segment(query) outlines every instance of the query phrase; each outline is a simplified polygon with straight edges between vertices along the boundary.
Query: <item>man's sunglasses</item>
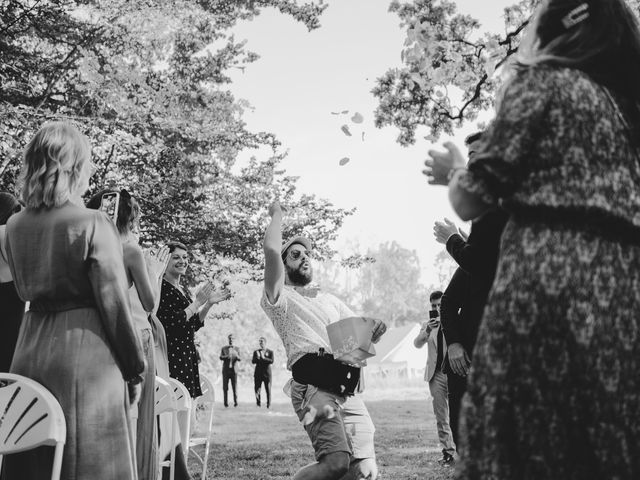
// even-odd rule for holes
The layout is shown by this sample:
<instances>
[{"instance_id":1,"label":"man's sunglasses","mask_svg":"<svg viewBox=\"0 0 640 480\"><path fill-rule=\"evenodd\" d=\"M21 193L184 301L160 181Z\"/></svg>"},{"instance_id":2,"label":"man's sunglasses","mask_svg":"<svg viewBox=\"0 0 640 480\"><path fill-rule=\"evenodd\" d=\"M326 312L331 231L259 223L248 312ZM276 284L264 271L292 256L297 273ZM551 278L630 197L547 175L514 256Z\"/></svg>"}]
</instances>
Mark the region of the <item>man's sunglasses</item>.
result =
<instances>
[{"instance_id":1,"label":"man's sunglasses","mask_svg":"<svg viewBox=\"0 0 640 480\"><path fill-rule=\"evenodd\" d=\"M304 252L304 254L308 259L312 258L312 254L310 251L306 250L293 250L289 252L289 257L293 260L298 260L301 256Z\"/></svg>"}]
</instances>

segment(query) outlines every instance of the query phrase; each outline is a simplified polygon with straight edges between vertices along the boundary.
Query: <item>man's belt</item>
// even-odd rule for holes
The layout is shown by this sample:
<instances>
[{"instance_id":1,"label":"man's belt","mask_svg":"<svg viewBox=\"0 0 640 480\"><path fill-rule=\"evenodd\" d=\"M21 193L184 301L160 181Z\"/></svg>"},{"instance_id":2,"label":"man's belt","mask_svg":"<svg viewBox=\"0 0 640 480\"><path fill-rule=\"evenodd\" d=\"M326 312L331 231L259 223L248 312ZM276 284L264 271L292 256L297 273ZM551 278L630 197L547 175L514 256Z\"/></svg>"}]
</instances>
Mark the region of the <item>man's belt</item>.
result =
<instances>
[{"instance_id":1,"label":"man's belt","mask_svg":"<svg viewBox=\"0 0 640 480\"><path fill-rule=\"evenodd\" d=\"M292 374L295 381L302 384L308 384L313 385L321 389L337 394L347 396L354 394L359 383L361 370L360 368L347 365L334 359L332 354L325 354L322 350L317 353L310 353L305 355L295 362L292 367Z\"/></svg>"}]
</instances>

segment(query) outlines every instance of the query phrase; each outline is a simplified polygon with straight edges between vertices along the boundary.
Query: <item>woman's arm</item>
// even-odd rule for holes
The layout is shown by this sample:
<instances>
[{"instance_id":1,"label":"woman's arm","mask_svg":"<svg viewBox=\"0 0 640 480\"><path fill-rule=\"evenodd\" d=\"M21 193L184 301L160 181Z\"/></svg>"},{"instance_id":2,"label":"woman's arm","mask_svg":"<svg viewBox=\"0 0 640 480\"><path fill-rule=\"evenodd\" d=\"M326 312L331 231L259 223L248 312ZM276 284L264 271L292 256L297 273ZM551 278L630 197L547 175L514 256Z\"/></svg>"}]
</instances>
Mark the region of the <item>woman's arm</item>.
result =
<instances>
[{"instance_id":1,"label":"woman's arm","mask_svg":"<svg viewBox=\"0 0 640 480\"><path fill-rule=\"evenodd\" d=\"M156 294L156 288L154 284L150 279L142 250L138 245L131 243L126 243L124 246L124 257L125 265L130 274L144 310L147 312L152 312L155 306Z\"/></svg>"}]
</instances>

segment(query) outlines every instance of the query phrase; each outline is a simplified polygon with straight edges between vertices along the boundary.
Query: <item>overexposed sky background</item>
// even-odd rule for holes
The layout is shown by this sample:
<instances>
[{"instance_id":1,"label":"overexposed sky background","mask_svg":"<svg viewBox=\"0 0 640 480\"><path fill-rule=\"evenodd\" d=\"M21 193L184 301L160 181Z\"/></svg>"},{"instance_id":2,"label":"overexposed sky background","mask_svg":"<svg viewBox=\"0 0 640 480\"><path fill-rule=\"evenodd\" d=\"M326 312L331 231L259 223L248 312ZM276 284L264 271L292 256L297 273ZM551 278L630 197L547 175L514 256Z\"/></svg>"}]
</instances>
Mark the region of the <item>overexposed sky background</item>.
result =
<instances>
[{"instance_id":1,"label":"overexposed sky background","mask_svg":"<svg viewBox=\"0 0 640 480\"><path fill-rule=\"evenodd\" d=\"M443 246L435 242L432 232L434 222L446 216L461 224L449 205L446 188L430 186L421 172L427 150L435 146L420 136L414 146L403 148L395 141L398 131L391 127L380 129L374 128L373 115L377 103L371 92L377 78L390 68L401 66L400 54L405 37L399 18L388 10L390 0L331 0L321 19L321 28L309 33L305 26L273 10L264 11L256 20L239 24L233 31L237 40L247 39L247 48L262 57L243 71L233 71L231 90L239 98L246 100L254 107L243 116L250 130L273 132L290 153L283 164L288 174L299 176L299 190L329 199L334 205L344 208L357 207L357 212L346 220L335 246L343 251L358 243L361 254L383 242L395 240L401 245L418 253L422 270L422 280L427 286L435 282L434 259ZM481 30L503 31L503 9L514 0L457 0L458 11L472 15L482 23ZM476 129L476 121L467 124L452 137L462 147L464 137ZM363 115L364 122L358 125L349 120L356 111ZM354 136L348 137L339 128L346 123ZM342 157L349 157L351 161L342 167L338 163ZM349 109L349 114L337 116L330 113ZM261 152L253 150L243 154L260 156ZM439 144L451 137L441 137Z\"/></svg>"}]
</instances>

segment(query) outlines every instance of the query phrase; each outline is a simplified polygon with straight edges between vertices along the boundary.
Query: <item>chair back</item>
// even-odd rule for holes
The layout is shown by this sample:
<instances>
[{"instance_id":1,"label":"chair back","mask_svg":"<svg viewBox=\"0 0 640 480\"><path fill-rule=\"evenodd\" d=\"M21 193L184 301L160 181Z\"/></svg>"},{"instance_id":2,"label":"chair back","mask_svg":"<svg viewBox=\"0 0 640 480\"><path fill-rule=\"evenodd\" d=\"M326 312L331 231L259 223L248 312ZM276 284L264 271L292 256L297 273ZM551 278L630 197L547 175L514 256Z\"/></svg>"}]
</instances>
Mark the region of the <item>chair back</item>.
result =
<instances>
[{"instance_id":1,"label":"chair back","mask_svg":"<svg viewBox=\"0 0 640 480\"><path fill-rule=\"evenodd\" d=\"M156 415L168 412L177 412L177 404L173 392L173 388L170 384L160 377L156 375L155 380L155 404L154 411Z\"/></svg>"},{"instance_id":2,"label":"chair back","mask_svg":"<svg viewBox=\"0 0 640 480\"><path fill-rule=\"evenodd\" d=\"M176 407L178 411L187 411L191 409L192 401L190 394L185 385L179 381L173 378L169 378L169 383L172 388L173 392L176 402Z\"/></svg>"},{"instance_id":3,"label":"chair back","mask_svg":"<svg viewBox=\"0 0 640 480\"><path fill-rule=\"evenodd\" d=\"M27 450L44 445L64 444L66 440L66 425L63 411L57 399L43 386L35 381L20 375L1 372L0 377L0 454L13 453Z\"/></svg>"},{"instance_id":4,"label":"chair back","mask_svg":"<svg viewBox=\"0 0 640 480\"><path fill-rule=\"evenodd\" d=\"M201 374L200 377L202 396L198 397L198 403L215 403L215 391L213 387L213 384L210 379L206 376Z\"/></svg>"}]
</instances>

